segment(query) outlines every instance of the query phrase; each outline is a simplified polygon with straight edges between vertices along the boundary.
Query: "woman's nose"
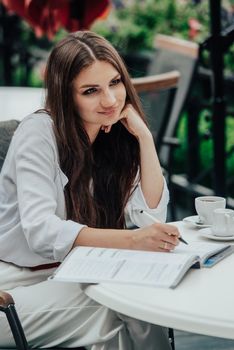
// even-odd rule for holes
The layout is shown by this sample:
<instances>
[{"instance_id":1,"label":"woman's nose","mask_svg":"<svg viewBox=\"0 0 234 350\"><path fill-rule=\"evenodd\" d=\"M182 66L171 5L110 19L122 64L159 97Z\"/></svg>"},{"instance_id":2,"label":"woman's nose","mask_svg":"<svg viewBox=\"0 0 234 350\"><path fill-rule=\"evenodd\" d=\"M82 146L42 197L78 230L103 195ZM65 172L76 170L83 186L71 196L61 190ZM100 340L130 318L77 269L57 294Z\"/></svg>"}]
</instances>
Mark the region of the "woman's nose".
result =
<instances>
[{"instance_id":1,"label":"woman's nose","mask_svg":"<svg viewBox=\"0 0 234 350\"><path fill-rule=\"evenodd\" d=\"M103 92L101 102L101 106L104 108L108 108L112 106L116 103L116 97L113 91L109 90Z\"/></svg>"}]
</instances>

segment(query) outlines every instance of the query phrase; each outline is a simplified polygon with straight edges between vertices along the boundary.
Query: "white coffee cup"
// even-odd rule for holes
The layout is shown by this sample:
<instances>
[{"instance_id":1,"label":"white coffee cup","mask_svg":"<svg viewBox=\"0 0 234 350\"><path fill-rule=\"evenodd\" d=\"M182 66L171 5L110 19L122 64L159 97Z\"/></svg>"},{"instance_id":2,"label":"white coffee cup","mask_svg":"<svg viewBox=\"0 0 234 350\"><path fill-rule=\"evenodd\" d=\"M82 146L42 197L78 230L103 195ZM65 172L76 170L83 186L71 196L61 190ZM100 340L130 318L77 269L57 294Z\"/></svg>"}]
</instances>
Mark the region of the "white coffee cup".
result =
<instances>
[{"instance_id":1,"label":"white coffee cup","mask_svg":"<svg viewBox=\"0 0 234 350\"><path fill-rule=\"evenodd\" d=\"M226 200L224 197L214 196L201 196L195 198L195 208L199 217L200 222L207 225L211 225L213 221L213 213L215 209L220 209L218 208L224 209L226 205Z\"/></svg>"},{"instance_id":2,"label":"white coffee cup","mask_svg":"<svg viewBox=\"0 0 234 350\"><path fill-rule=\"evenodd\" d=\"M212 233L216 236L223 236L221 237L230 236L234 236L234 210L228 209L215 209L213 213L213 223L211 229Z\"/></svg>"}]
</instances>

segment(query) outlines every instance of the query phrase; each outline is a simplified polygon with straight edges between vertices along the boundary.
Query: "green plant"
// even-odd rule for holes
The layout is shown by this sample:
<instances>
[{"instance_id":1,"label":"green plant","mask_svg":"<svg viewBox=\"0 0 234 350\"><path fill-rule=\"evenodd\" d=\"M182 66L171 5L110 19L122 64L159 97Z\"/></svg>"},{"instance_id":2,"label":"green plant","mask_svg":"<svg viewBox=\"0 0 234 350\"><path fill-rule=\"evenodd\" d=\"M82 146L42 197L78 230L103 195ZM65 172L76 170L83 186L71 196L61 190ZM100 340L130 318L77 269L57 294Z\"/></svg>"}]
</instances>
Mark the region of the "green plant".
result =
<instances>
[{"instance_id":1,"label":"green plant","mask_svg":"<svg viewBox=\"0 0 234 350\"><path fill-rule=\"evenodd\" d=\"M198 172L202 171L205 173L207 170L207 175L202 179L201 184L208 187L212 188L212 174L211 170L213 166L213 160L214 156L213 151L213 138L204 138L201 136L209 130L211 130L211 124L205 116L210 112L204 108L200 113L198 119L200 120L199 127L199 136L200 140L199 153L200 166L199 167ZM181 142L181 146L176 149L174 155L174 165L173 172L178 173L188 173L186 168L187 164L186 160L189 156L187 149L187 127L188 117L186 111L182 116L179 123L177 131L177 136ZM226 165L227 179L233 179L234 169L234 137L233 139L234 121L233 116L227 116L226 123L226 154L228 155L226 159ZM234 188L230 186L229 189L229 196L234 197Z\"/></svg>"},{"instance_id":2,"label":"green plant","mask_svg":"<svg viewBox=\"0 0 234 350\"><path fill-rule=\"evenodd\" d=\"M201 44L210 34L210 24L209 1L201 1L198 5L190 1L180 0L166 0L162 1L154 0L135 0L133 1L123 1L124 5L118 9L114 8L106 20L99 20L95 22L91 29L107 38L118 50L123 55L131 53L153 51L153 43L156 33L161 33L195 41ZM224 56L225 73L229 74L233 74L234 70L234 46L233 44ZM222 23L224 26L228 25L225 21L225 16L232 11L234 0L227 0L222 3L223 8L222 17ZM206 67L210 67L210 59L208 51L202 52L202 64ZM200 27L195 34L191 27L191 19L196 20Z\"/></svg>"},{"instance_id":3,"label":"green plant","mask_svg":"<svg viewBox=\"0 0 234 350\"><path fill-rule=\"evenodd\" d=\"M0 0L0 15L1 27L0 44L2 49L0 57L0 85L25 86L42 86L43 82L43 78L39 72L39 66L44 63L53 44L65 35L65 30L60 30L54 37L52 41L45 37L38 38L29 24L20 17L15 14L7 12Z\"/></svg>"},{"instance_id":4,"label":"green plant","mask_svg":"<svg viewBox=\"0 0 234 350\"><path fill-rule=\"evenodd\" d=\"M207 35L209 17L208 14L208 5L205 1L198 5L194 5L190 2L181 2L174 0L166 0L162 1L154 0L134 0L119 9L114 9L105 21L99 20L93 25L92 30L104 36L122 53L149 50L153 50L153 40L156 33L159 32L170 35L174 34L185 39L189 37L189 19L194 18L202 24L196 39L199 40Z\"/></svg>"}]
</instances>

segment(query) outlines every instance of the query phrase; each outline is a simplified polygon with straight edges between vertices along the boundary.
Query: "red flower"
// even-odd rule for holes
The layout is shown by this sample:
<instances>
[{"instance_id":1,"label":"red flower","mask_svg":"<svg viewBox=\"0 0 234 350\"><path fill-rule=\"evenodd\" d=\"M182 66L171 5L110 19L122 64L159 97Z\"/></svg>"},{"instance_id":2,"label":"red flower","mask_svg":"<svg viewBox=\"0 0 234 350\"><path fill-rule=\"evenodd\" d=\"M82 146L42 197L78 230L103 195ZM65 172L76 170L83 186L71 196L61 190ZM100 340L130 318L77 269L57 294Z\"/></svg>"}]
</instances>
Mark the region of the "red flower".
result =
<instances>
[{"instance_id":1,"label":"red flower","mask_svg":"<svg viewBox=\"0 0 234 350\"><path fill-rule=\"evenodd\" d=\"M109 4L109 0L85 0L81 1L77 0L6 0L2 0L2 2L7 9L15 13L26 20L33 28L37 36L47 35L51 39L61 26L70 31L75 31L79 29L87 29L95 19L103 15L107 10Z\"/></svg>"},{"instance_id":2,"label":"red flower","mask_svg":"<svg viewBox=\"0 0 234 350\"><path fill-rule=\"evenodd\" d=\"M189 21L189 37L190 39L194 39L198 34L201 29L202 26L198 20L194 18L190 18Z\"/></svg>"}]
</instances>

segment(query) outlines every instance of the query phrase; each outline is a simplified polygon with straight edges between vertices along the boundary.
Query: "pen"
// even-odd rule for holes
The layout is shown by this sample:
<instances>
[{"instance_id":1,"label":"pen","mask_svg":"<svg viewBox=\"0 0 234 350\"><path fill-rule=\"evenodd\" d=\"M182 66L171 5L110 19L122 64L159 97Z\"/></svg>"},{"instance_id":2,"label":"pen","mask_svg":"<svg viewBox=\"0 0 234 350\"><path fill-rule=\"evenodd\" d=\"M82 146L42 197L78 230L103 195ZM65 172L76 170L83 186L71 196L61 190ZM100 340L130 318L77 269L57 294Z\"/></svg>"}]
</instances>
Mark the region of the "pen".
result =
<instances>
[{"instance_id":1,"label":"pen","mask_svg":"<svg viewBox=\"0 0 234 350\"><path fill-rule=\"evenodd\" d=\"M161 223L161 221L155 218L145 211L144 210L140 210L140 213L144 215L146 217L147 217L153 221L153 223ZM183 243L188 245L188 244L181 236L177 238L179 239L179 241L183 242Z\"/></svg>"}]
</instances>

